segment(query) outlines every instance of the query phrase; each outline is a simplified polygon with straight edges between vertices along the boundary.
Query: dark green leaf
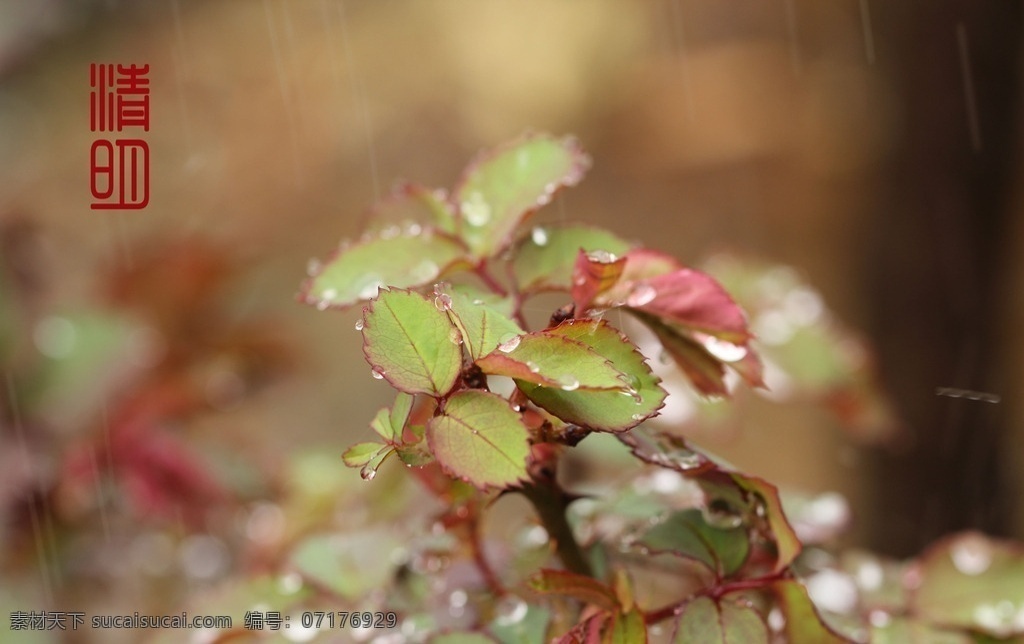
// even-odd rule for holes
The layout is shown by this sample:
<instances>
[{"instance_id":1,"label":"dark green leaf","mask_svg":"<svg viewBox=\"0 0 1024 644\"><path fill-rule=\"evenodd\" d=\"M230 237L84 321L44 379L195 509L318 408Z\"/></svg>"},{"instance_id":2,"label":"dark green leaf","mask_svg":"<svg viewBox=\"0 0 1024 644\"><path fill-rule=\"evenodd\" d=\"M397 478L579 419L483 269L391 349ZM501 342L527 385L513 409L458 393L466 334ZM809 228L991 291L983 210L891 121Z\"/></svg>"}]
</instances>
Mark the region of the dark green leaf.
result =
<instances>
[{"instance_id":1,"label":"dark green leaf","mask_svg":"<svg viewBox=\"0 0 1024 644\"><path fill-rule=\"evenodd\" d=\"M639 540L640 544L655 552L667 552L696 560L704 564L713 572L722 577L735 573L746 561L749 551L749 538L745 527L741 526L729 530L712 526L707 523L701 510L691 509L674 513L664 522L647 531Z\"/></svg>"}]
</instances>

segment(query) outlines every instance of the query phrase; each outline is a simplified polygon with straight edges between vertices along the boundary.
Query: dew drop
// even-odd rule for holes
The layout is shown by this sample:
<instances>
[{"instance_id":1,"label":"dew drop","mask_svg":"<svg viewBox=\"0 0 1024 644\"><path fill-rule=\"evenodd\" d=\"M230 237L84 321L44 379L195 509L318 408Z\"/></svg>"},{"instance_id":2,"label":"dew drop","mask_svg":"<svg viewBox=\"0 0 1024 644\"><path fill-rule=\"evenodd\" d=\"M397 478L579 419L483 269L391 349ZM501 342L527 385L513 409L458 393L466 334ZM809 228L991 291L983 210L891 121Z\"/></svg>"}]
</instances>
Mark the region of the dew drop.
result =
<instances>
[{"instance_id":1,"label":"dew drop","mask_svg":"<svg viewBox=\"0 0 1024 644\"><path fill-rule=\"evenodd\" d=\"M331 300L335 299L338 295L338 290L335 288L327 288L322 291L321 295L324 300Z\"/></svg>"},{"instance_id":2,"label":"dew drop","mask_svg":"<svg viewBox=\"0 0 1024 644\"><path fill-rule=\"evenodd\" d=\"M954 565L961 573L971 576L982 574L990 567L992 560L992 553L991 548L983 536L972 534L960 539L951 547L950 556Z\"/></svg>"},{"instance_id":3,"label":"dew drop","mask_svg":"<svg viewBox=\"0 0 1024 644\"><path fill-rule=\"evenodd\" d=\"M418 282L428 282L438 276L439 270L438 265L432 261L428 260L424 260L411 269L410 274L411 277Z\"/></svg>"},{"instance_id":4,"label":"dew drop","mask_svg":"<svg viewBox=\"0 0 1024 644\"><path fill-rule=\"evenodd\" d=\"M484 304L484 301L481 299L473 299L472 302L473 305L477 305L478 306Z\"/></svg>"},{"instance_id":5,"label":"dew drop","mask_svg":"<svg viewBox=\"0 0 1024 644\"><path fill-rule=\"evenodd\" d=\"M322 269L322 263L316 258L311 258L307 263L307 267L306 271L308 276L312 277L319 273Z\"/></svg>"},{"instance_id":6,"label":"dew drop","mask_svg":"<svg viewBox=\"0 0 1024 644\"><path fill-rule=\"evenodd\" d=\"M534 227L531 232L531 239L534 244L538 246L545 246L548 242L548 232L543 227Z\"/></svg>"},{"instance_id":7,"label":"dew drop","mask_svg":"<svg viewBox=\"0 0 1024 644\"><path fill-rule=\"evenodd\" d=\"M326 310L330 304L328 300L322 299L317 301L316 305L317 310L322 311Z\"/></svg>"},{"instance_id":8,"label":"dew drop","mask_svg":"<svg viewBox=\"0 0 1024 644\"><path fill-rule=\"evenodd\" d=\"M364 327L364 320L360 317L355 323L354 327L356 331L362 331Z\"/></svg>"},{"instance_id":9,"label":"dew drop","mask_svg":"<svg viewBox=\"0 0 1024 644\"><path fill-rule=\"evenodd\" d=\"M631 416L631 419L636 422L640 422L644 420L645 416L642 414L636 413Z\"/></svg>"},{"instance_id":10,"label":"dew drop","mask_svg":"<svg viewBox=\"0 0 1024 644\"><path fill-rule=\"evenodd\" d=\"M704 334L694 334L703 345L705 349L715 357L724 362L736 362L743 359L747 355L748 351L746 347L738 345Z\"/></svg>"},{"instance_id":11,"label":"dew drop","mask_svg":"<svg viewBox=\"0 0 1024 644\"><path fill-rule=\"evenodd\" d=\"M372 378L379 380L383 379L385 374L385 370L378 366L374 366L371 371Z\"/></svg>"},{"instance_id":12,"label":"dew drop","mask_svg":"<svg viewBox=\"0 0 1024 644\"><path fill-rule=\"evenodd\" d=\"M657 296L657 290L647 282L638 282L631 290L626 299L626 304L631 307L641 307L653 301Z\"/></svg>"},{"instance_id":13,"label":"dew drop","mask_svg":"<svg viewBox=\"0 0 1024 644\"><path fill-rule=\"evenodd\" d=\"M527 368L533 373L539 373L540 369L539 365L531 361L527 361L526 364Z\"/></svg>"},{"instance_id":14,"label":"dew drop","mask_svg":"<svg viewBox=\"0 0 1024 644\"><path fill-rule=\"evenodd\" d=\"M441 312L448 311L451 309L452 301L451 297L445 293L441 293L435 297L434 302L435 307Z\"/></svg>"},{"instance_id":15,"label":"dew drop","mask_svg":"<svg viewBox=\"0 0 1024 644\"><path fill-rule=\"evenodd\" d=\"M462 202L461 207L462 214L469 225L476 227L480 227L485 225L491 220L491 207L484 199L482 193L475 191L469 195L468 199Z\"/></svg>"},{"instance_id":16,"label":"dew drop","mask_svg":"<svg viewBox=\"0 0 1024 644\"><path fill-rule=\"evenodd\" d=\"M567 391L573 391L578 389L580 385L579 381L575 378L569 375L565 375L558 379L558 382L562 390Z\"/></svg>"},{"instance_id":17,"label":"dew drop","mask_svg":"<svg viewBox=\"0 0 1024 644\"><path fill-rule=\"evenodd\" d=\"M379 235L381 239L392 239L398 236L401 232L401 229L397 226L393 225L387 227L380 231Z\"/></svg>"},{"instance_id":18,"label":"dew drop","mask_svg":"<svg viewBox=\"0 0 1024 644\"><path fill-rule=\"evenodd\" d=\"M421 225L417 223L413 222L407 225L405 229L405 235L412 237L419 236L423 230Z\"/></svg>"},{"instance_id":19,"label":"dew drop","mask_svg":"<svg viewBox=\"0 0 1024 644\"><path fill-rule=\"evenodd\" d=\"M587 258L592 261L606 264L615 262L618 258L615 254L602 249L598 249L587 253Z\"/></svg>"},{"instance_id":20,"label":"dew drop","mask_svg":"<svg viewBox=\"0 0 1024 644\"><path fill-rule=\"evenodd\" d=\"M513 595L506 595L497 605L495 609L496 616L495 621L498 625L509 626L521 622L526 616L528 612L528 606L526 602L520 598Z\"/></svg>"},{"instance_id":21,"label":"dew drop","mask_svg":"<svg viewBox=\"0 0 1024 644\"><path fill-rule=\"evenodd\" d=\"M508 334L502 337L498 349L505 353L510 353L518 347L521 341L521 336L512 334Z\"/></svg>"},{"instance_id":22,"label":"dew drop","mask_svg":"<svg viewBox=\"0 0 1024 644\"><path fill-rule=\"evenodd\" d=\"M702 513L705 520L710 526L722 529L731 529L739 527L743 524L743 517L741 513L731 506L728 502L721 499L716 499L709 502L706 506L702 508Z\"/></svg>"},{"instance_id":23,"label":"dew drop","mask_svg":"<svg viewBox=\"0 0 1024 644\"><path fill-rule=\"evenodd\" d=\"M376 476L377 472L376 468L371 466L372 465L366 464L360 471L360 475L363 480L370 481Z\"/></svg>"},{"instance_id":24,"label":"dew drop","mask_svg":"<svg viewBox=\"0 0 1024 644\"><path fill-rule=\"evenodd\" d=\"M463 339L461 334L457 328L452 327L449 332L448 336L450 341L456 345L463 345Z\"/></svg>"},{"instance_id":25,"label":"dew drop","mask_svg":"<svg viewBox=\"0 0 1024 644\"><path fill-rule=\"evenodd\" d=\"M375 274L366 274L356 286L359 299L371 299L377 297L379 290L384 284L381 278Z\"/></svg>"}]
</instances>

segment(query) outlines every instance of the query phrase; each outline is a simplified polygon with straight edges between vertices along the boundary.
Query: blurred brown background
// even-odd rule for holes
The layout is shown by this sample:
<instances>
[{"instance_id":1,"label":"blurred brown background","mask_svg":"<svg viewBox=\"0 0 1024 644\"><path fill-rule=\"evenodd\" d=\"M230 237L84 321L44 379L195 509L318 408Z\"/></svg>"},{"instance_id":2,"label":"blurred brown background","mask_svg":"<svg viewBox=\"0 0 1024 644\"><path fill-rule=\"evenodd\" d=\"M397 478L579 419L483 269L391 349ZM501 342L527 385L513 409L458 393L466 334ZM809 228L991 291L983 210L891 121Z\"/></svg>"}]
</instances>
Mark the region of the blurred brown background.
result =
<instances>
[{"instance_id":1,"label":"blurred brown background","mask_svg":"<svg viewBox=\"0 0 1024 644\"><path fill-rule=\"evenodd\" d=\"M212 239L245 266L226 305L239 317L272 314L298 346L297 371L237 410L223 413L209 427L259 444L267 462L298 445L317 445L336 454L368 433L365 423L391 392L371 378L352 327L356 313L318 312L293 301L307 262L359 230L365 208L400 178L449 187L472 154L531 129L576 134L595 161L583 185L564 194L540 217L587 220L694 262L722 248L790 265L801 271L840 318L869 337L888 390L908 429L900 443L885 447L858 446L820 409L789 404L758 407L748 430L710 444L742 468L792 488L848 494L857 520L851 541L904 557L946 531L970 527L1024 537L1024 517L1016 501L1024 491L1024 404L1021 190L1020 3L946 0L926 3L680 0L652 2L283 1L9 2L0 4L0 218L25 218L37 226L44 309L60 310L93 297L98 265L132 265L146 240L198 236ZM116 214L88 209L88 65L94 61L150 64L152 197L147 209ZM998 393L1000 404L935 396L938 386Z\"/></svg>"}]
</instances>

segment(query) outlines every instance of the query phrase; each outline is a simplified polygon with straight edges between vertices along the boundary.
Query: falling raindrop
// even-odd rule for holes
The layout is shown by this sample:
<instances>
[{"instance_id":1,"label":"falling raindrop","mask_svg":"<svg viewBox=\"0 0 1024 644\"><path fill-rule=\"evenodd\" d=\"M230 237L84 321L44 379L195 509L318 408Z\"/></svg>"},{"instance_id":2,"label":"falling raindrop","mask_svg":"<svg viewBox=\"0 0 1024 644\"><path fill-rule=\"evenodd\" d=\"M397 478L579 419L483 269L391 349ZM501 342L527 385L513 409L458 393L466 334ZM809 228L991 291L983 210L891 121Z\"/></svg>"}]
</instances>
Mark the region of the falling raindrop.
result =
<instances>
[{"instance_id":1,"label":"falling raindrop","mask_svg":"<svg viewBox=\"0 0 1024 644\"><path fill-rule=\"evenodd\" d=\"M548 232L543 227L534 227L531 232L531 239L534 244L538 246L545 246L548 242Z\"/></svg>"},{"instance_id":2,"label":"falling raindrop","mask_svg":"<svg viewBox=\"0 0 1024 644\"><path fill-rule=\"evenodd\" d=\"M572 391L577 390L580 386L579 380L570 375L564 375L557 380L562 390L567 391Z\"/></svg>"},{"instance_id":3,"label":"falling raindrop","mask_svg":"<svg viewBox=\"0 0 1024 644\"><path fill-rule=\"evenodd\" d=\"M519 345L521 341L521 336L512 334L507 334L502 337L500 343L497 348L504 353L509 353L515 350Z\"/></svg>"},{"instance_id":4,"label":"falling raindrop","mask_svg":"<svg viewBox=\"0 0 1024 644\"><path fill-rule=\"evenodd\" d=\"M379 380L383 379L385 375L385 371L382 367L378 366L374 366L371 371L372 378Z\"/></svg>"},{"instance_id":5,"label":"falling raindrop","mask_svg":"<svg viewBox=\"0 0 1024 644\"><path fill-rule=\"evenodd\" d=\"M364 320L360 317L355 323L354 327L356 331L362 331L364 328Z\"/></svg>"},{"instance_id":6,"label":"falling raindrop","mask_svg":"<svg viewBox=\"0 0 1024 644\"><path fill-rule=\"evenodd\" d=\"M435 307L441 312L448 311L451 309L452 301L451 297L445 293L441 293L435 297L434 302Z\"/></svg>"},{"instance_id":7,"label":"falling raindrop","mask_svg":"<svg viewBox=\"0 0 1024 644\"><path fill-rule=\"evenodd\" d=\"M654 300L657 296L657 291L653 286L646 282L638 282L631 290L627 296L626 303L629 306L634 308L643 306Z\"/></svg>"}]
</instances>

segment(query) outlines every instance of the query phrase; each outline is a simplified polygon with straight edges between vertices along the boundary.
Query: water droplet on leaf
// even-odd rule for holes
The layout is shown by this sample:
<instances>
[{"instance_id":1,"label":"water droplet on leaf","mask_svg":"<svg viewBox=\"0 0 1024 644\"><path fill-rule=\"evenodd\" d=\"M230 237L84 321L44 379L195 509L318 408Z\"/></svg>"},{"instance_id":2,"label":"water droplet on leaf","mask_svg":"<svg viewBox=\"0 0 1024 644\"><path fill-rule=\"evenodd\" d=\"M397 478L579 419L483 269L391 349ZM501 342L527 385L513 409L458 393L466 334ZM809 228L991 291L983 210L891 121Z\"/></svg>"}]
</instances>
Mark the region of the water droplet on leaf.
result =
<instances>
[{"instance_id":1,"label":"water droplet on leaf","mask_svg":"<svg viewBox=\"0 0 1024 644\"><path fill-rule=\"evenodd\" d=\"M539 373L540 369L539 365L531 361L527 361L526 364L527 368L533 373Z\"/></svg>"},{"instance_id":2,"label":"water droplet on leaf","mask_svg":"<svg viewBox=\"0 0 1024 644\"><path fill-rule=\"evenodd\" d=\"M459 345L463 344L463 339L461 334L456 327L452 327L449 332L449 340L454 344Z\"/></svg>"},{"instance_id":3,"label":"water droplet on leaf","mask_svg":"<svg viewBox=\"0 0 1024 644\"><path fill-rule=\"evenodd\" d=\"M316 258L311 258L307 263L307 275L311 277L314 276L320 272L322 268L322 263Z\"/></svg>"},{"instance_id":4,"label":"water droplet on leaf","mask_svg":"<svg viewBox=\"0 0 1024 644\"><path fill-rule=\"evenodd\" d=\"M364 327L364 320L360 317L355 323L354 327L356 331L362 331Z\"/></svg>"},{"instance_id":5,"label":"water droplet on leaf","mask_svg":"<svg viewBox=\"0 0 1024 644\"><path fill-rule=\"evenodd\" d=\"M587 258L592 261L606 264L613 263L618 259L615 254L602 249L598 249L587 253Z\"/></svg>"},{"instance_id":6,"label":"water droplet on leaf","mask_svg":"<svg viewBox=\"0 0 1024 644\"><path fill-rule=\"evenodd\" d=\"M631 290L626 299L626 304L631 307L641 307L653 301L657 296L657 292L655 288L646 282L638 282Z\"/></svg>"},{"instance_id":7,"label":"water droplet on leaf","mask_svg":"<svg viewBox=\"0 0 1024 644\"><path fill-rule=\"evenodd\" d=\"M979 535L967 535L957 541L950 550L950 556L955 567L963 574L972 576L982 574L990 567L992 560L992 550L985 538Z\"/></svg>"},{"instance_id":8,"label":"water droplet on leaf","mask_svg":"<svg viewBox=\"0 0 1024 644\"><path fill-rule=\"evenodd\" d=\"M569 375L565 375L558 379L558 382L562 390L567 391L573 391L579 388L580 384L578 380L574 377Z\"/></svg>"},{"instance_id":9,"label":"water droplet on leaf","mask_svg":"<svg viewBox=\"0 0 1024 644\"><path fill-rule=\"evenodd\" d=\"M526 602L520 598L513 595L508 595L500 600L495 608L495 622L500 625L505 626L509 626L521 622L526 616L528 612L528 606Z\"/></svg>"},{"instance_id":10,"label":"water droplet on leaf","mask_svg":"<svg viewBox=\"0 0 1024 644\"><path fill-rule=\"evenodd\" d=\"M462 214L468 224L475 227L480 227L485 225L491 220L491 207L484 199L482 194L478 191L474 191L469 195L468 199L462 202L461 207Z\"/></svg>"},{"instance_id":11,"label":"water droplet on leaf","mask_svg":"<svg viewBox=\"0 0 1024 644\"><path fill-rule=\"evenodd\" d=\"M510 353L518 347L521 341L521 336L512 334L508 334L501 338L501 342L497 348L504 353Z\"/></svg>"},{"instance_id":12,"label":"water droplet on leaf","mask_svg":"<svg viewBox=\"0 0 1024 644\"><path fill-rule=\"evenodd\" d=\"M372 378L379 380L383 379L385 374L385 370L378 366L374 366L371 371Z\"/></svg>"},{"instance_id":13,"label":"water droplet on leaf","mask_svg":"<svg viewBox=\"0 0 1024 644\"><path fill-rule=\"evenodd\" d=\"M361 478L367 481L372 480L376 476L377 472L376 468L371 466L372 465L367 464L360 470L360 474Z\"/></svg>"},{"instance_id":14,"label":"water droplet on leaf","mask_svg":"<svg viewBox=\"0 0 1024 644\"><path fill-rule=\"evenodd\" d=\"M438 276L439 270L437 264L429 260L424 260L415 266L410 272L411 276L418 282L428 282Z\"/></svg>"},{"instance_id":15,"label":"water droplet on leaf","mask_svg":"<svg viewBox=\"0 0 1024 644\"><path fill-rule=\"evenodd\" d=\"M704 334L694 334L703 345L705 349L715 357L724 362L736 362L743 359L747 355L748 351L745 346L738 345Z\"/></svg>"},{"instance_id":16,"label":"water droplet on leaf","mask_svg":"<svg viewBox=\"0 0 1024 644\"><path fill-rule=\"evenodd\" d=\"M538 246L545 246L548 242L548 233L543 227L534 227L531 232L531 239L534 244Z\"/></svg>"},{"instance_id":17,"label":"water droplet on leaf","mask_svg":"<svg viewBox=\"0 0 1024 644\"><path fill-rule=\"evenodd\" d=\"M441 311L447 311L451 309L452 300L450 296L445 293L441 293L435 297L434 304L437 309Z\"/></svg>"},{"instance_id":18,"label":"water droplet on leaf","mask_svg":"<svg viewBox=\"0 0 1024 644\"><path fill-rule=\"evenodd\" d=\"M743 524L743 517L741 512L734 508L726 501L722 499L713 499L706 506L702 508L702 513L705 520L710 526L722 529L732 529L737 528Z\"/></svg>"}]
</instances>

